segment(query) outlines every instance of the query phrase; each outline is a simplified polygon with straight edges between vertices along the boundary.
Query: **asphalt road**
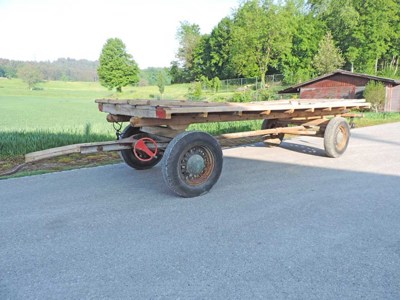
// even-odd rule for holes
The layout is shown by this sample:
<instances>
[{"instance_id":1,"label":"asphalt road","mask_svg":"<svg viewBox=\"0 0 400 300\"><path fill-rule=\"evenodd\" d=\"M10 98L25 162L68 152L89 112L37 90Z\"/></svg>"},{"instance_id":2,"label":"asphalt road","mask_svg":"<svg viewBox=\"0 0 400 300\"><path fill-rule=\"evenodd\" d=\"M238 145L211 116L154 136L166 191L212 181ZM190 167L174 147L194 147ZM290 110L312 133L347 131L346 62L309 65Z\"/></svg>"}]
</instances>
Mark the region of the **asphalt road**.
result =
<instances>
[{"instance_id":1,"label":"asphalt road","mask_svg":"<svg viewBox=\"0 0 400 300\"><path fill-rule=\"evenodd\" d=\"M139 173L122 164L0 181L0 299L258 299L400 299L400 123L353 130L348 151L339 159L323 157L322 139L303 137L285 141L279 148L268 148L256 145L224 150L224 168L220 179L208 195L190 199L177 198L165 188L159 166Z\"/></svg>"}]
</instances>

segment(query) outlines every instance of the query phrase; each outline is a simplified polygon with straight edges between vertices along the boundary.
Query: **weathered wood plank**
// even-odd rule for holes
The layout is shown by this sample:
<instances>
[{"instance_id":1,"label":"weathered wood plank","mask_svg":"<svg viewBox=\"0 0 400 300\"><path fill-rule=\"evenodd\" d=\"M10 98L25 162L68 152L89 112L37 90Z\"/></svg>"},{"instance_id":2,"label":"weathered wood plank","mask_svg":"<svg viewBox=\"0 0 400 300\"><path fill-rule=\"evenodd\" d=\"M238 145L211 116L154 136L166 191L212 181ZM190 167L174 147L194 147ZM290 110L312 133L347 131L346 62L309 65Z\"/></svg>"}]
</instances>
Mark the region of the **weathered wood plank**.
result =
<instances>
[{"instance_id":1,"label":"weathered wood plank","mask_svg":"<svg viewBox=\"0 0 400 300\"><path fill-rule=\"evenodd\" d=\"M113 151L117 150L130 149L133 142L133 138L127 138L116 141L101 142L89 143L85 143L70 145L38 151L26 154L25 157L25 162L32 162L44 159L65 155L76 153L88 153L104 151ZM87 152L83 152L85 148L97 149L97 151Z\"/></svg>"},{"instance_id":2,"label":"weathered wood plank","mask_svg":"<svg viewBox=\"0 0 400 300\"><path fill-rule=\"evenodd\" d=\"M130 120L130 116L126 116L118 115L108 114L106 118L107 121L110 122L128 122Z\"/></svg>"},{"instance_id":3,"label":"weathered wood plank","mask_svg":"<svg viewBox=\"0 0 400 300\"><path fill-rule=\"evenodd\" d=\"M214 107L210 106L200 107L165 107L164 109L169 115L175 114L198 113L226 112L265 111L269 110L274 111L285 111L294 112L294 110L305 109L309 109L314 108L314 110L320 108L328 110L331 110L335 108L340 108L345 106L349 108L363 106L363 103L354 103L345 101L347 102L328 102L322 103L318 102L314 103L300 103L296 105L292 104L255 104L229 105ZM368 107L370 105L366 104L364 105Z\"/></svg>"},{"instance_id":4,"label":"weathered wood plank","mask_svg":"<svg viewBox=\"0 0 400 300\"><path fill-rule=\"evenodd\" d=\"M137 99L96 99L95 101L96 103L111 104L128 104L134 106L153 106L155 107L160 106L164 107L175 106L179 107L184 106L186 107L189 106L201 107L206 106L222 106L225 104L222 102L216 102L200 101L178 100L159 100Z\"/></svg>"},{"instance_id":5,"label":"weathered wood plank","mask_svg":"<svg viewBox=\"0 0 400 300\"><path fill-rule=\"evenodd\" d=\"M242 112L242 115L229 113L217 113L209 114L207 118L199 117L199 114L175 115L170 119L160 119L148 118L132 117L130 120L131 125L135 127L167 125L171 126L186 125L197 123L219 122L252 120L273 119L287 119L289 115L283 112L272 112L268 115L251 112ZM301 111L296 111L289 116L292 118L312 118L324 116L329 116L340 115L349 111L336 109L328 112L327 111L317 110L313 112Z\"/></svg>"},{"instance_id":6,"label":"weathered wood plank","mask_svg":"<svg viewBox=\"0 0 400 300\"><path fill-rule=\"evenodd\" d=\"M178 129L173 129L168 127L152 126L148 127L144 126L142 128L141 126L141 131L144 132L154 135L159 136L170 138L174 138L177 135L183 132L188 127L182 127Z\"/></svg>"},{"instance_id":7,"label":"weathered wood plank","mask_svg":"<svg viewBox=\"0 0 400 300\"><path fill-rule=\"evenodd\" d=\"M232 139L248 137L252 137L273 134L277 134L282 133L286 134L307 135L316 135L316 131L305 130L307 129L303 126L296 126L292 127L282 127L270 129L252 131L233 133L223 134L216 137L219 140L228 139Z\"/></svg>"},{"instance_id":8,"label":"weathered wood plank","mask_svg":"<svg viewBox=\"0 0 400 300\"><path fill-rule=\"evenodd\" d=\"M118 104L110 104L104 103L102 109L103 112L107 112L114 115L118 115L133 116L151 118L157 118L156 109L152 107L148 109L137 108L128 104L116 105Z\"/></svg>"}]
</instances>

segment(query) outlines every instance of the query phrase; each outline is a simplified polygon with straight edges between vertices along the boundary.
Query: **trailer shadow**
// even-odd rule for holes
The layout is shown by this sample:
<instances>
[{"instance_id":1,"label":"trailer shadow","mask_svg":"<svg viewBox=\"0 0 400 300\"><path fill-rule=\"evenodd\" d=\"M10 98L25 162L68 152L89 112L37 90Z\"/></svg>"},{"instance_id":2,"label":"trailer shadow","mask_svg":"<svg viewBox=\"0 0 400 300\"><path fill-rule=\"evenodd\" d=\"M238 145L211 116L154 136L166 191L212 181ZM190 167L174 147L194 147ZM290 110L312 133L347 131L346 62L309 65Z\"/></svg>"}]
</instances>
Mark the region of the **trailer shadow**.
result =
<instances>
[{"instance_id":1,"label":"trailer shadow","mask_svg":"<svg viewBox=\"0 0 400 300\"><path fill-rule=\"evenodd\" d=\"M299 153L317 156L323 157L327 157L326 156L324 149L319 148L311 146L294 143L293 143L289 141L283 141L279 147L284 149L287 150Z\"/></svg>"},{"instance_id":2,"label":"trailer shadow","mask_svg":"<svg viewBox=\"0 0 400 300\"><path fill-rule=\"evenodd\" d=\"M295 142L291 142L291 141L292 140L288 139L287 140L283 140L281 144L279 145L274 146L270 146L266 145L262 142L246 145L245 146L249 147L272 148L277 147L294 152L305 154L322 157L327 157L323 148L316 147L308 145L303 145L309 143L308 141L298 140L302 142L302 144L300 144Z\"/></svg>"},{"instance_id":3,"label":"trailer shadow","mask_svg":"<svg viewBox=\"0 0 400 300\"><path fill-rule=\"evenodd\" d=\"M368 190L373 186L380 186L383 190L390 181L394 187L400 178L400 171L397 176L380 173L375 173L355 171L350 168L346 170L333 167L326 167L302 165L300 156L298 164L288 163L251 159L224 156L224 167L220 178L213 188L210 193L195 199L225 199L243 197L248 198L249 192L262 193L263 188L270 193L272 188L274 193L279 190L278 194L282 195L282 190L286 193L301 192L304 197L307 193L318 191L331 197L340 190L345 189L348 194L356 193L360 197L359 190ZM131 190L133 195L143 191L143 198L153 194L155 199L161 199L165 200L180 199L167 188L162 177L161 166L159 165L152 169L143 171L136 171L122 164L118 167L121 171L118 182L118 190L126 191ZM320 157L325 157L324 151L316 148L284 142L280 148L298 153ZM339 167L343 164L338 160L326 159L330 161L335 161ZM342 193L337 197L343 197ZM322 183L316 183L322 180Z\"/></svg>"}]
</instances>

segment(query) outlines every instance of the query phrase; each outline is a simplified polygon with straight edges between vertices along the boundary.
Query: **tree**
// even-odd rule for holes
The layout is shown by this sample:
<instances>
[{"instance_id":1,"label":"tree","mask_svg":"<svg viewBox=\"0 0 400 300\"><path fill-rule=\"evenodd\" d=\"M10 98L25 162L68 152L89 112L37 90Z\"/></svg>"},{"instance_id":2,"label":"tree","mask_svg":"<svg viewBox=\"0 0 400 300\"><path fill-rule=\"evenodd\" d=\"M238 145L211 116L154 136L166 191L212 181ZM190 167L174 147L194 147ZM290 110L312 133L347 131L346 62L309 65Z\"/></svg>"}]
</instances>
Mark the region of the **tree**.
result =
<instances>
[{"instance_id":1,"label":"tree","mask_svg":"<svg viewBox=\"0 0 400 300\"><path fill-rule=\"evenodd\" d=\"M292 37L292 31L291 20L284 9L280 6L273 4L272 0L252 0L245 3L239 8L234 17L234 22L232 30L232 61L238 74L245 76L254 76L261 77L261 82L265 84L265 75L270 67L277 67L280 57L290 50Z\"/></svg>"},{"instance_id":2,"label":"tree","mask_svg":"<svg viewBox=\"0 0 400 300\"><path fill-rule=\"evenodd\" d=\"M212 86L214 90L215 93L218 93L221 87L221 81L218 77L214 77L212 80Z\"/></svg>"},{"instance_id":3,"label":"tree","mask_svg":"<svg viewBox=\"0 0 400 300\"><path fill-rule=\"evenodd\" d=\"M121 92L122 88L130 84L133 85L139 81L139 77L138 75L140 71L137 64L133 59L131 55L126 52L126 47L120 38L109 38L103 48L99 60L100 64L98 70L98 74L101 85L102 85L110 89L116 88L117 92Z\"/></svg>"},{"instance_id":4,"label":"tree","mask_svg":"<svg viewBox=\"0 0 400 300\"><path fill-rule=\"evenodd\" d=\"M227 79L235 77L236 74L232 65L232 30L233 22L230 18L226 17L219 22L217 26L213 29L209 38L209 58L210 77L218 77L221 79Z\"/></svg>"},{"instance_id":5,"label":"tree","mask_svg":"<svg viewBox=\"0 0 400 300\"><path fill-rule=\"evenodd\" d=\"M313 64L315 68L319 74L324 74L332 72L344 65L344 60L339 49L335 45L334 41L330 32L328 32L319 44L319 49L313 60Z\"/></svg>"},{"instance_id":6,"label":"tree","mask_svg":"<svg viewBox=\"0 0 400 300\"><path fill-rule=\"evenodd\" d=\"M318 51L319 43L325 32L325 26L323 22L317 18L314 17L309 11L305 10L303 1L299 0L294 3L288 2L286 9L291 19L294 32L292 39L292 46L290 51L281 56L279 68L279 72L284 74L285 82L292 84L303 82L308 80L314 76L315 71L312 65L313 58Z\"/></svg>"},{"instance_id":7,"label":"tree","mask_svg":"<svg viewBox=\"0 0 400 300\"><path fill-rule=\"evenodd\" d=\"M207 77L211 77L211 70L210 65L211 61L210 52L209 35L203 35L193 51L192 64L189 70L194 79L199 80L203 76Z\"/></svg>"},{"instance_id":8,"label":"tree","mask_svg":"<svg viewBox=\"0 0 400 300\"><path fill-rule=\"evenodd\" d=\"M349 63L352 69L363 72L373 74L377 74L380 62L383 69L386 66L393 67L393 63L396 70L396 59L399 53L399 49L398 45L400 34L399 28L400 16L400 1L396 0L309 0L313 14L323 21L331 32L334 39Z\"/></svg>"},{"instance_id":9,"label":"tree","mask_svg":"<svg viewBox=\"0 0 400 300\"><path fill-rule=\"evenodd\" d=\"M179 43L179 47L178 52L176 56L183 67L189 69L192 67L193 61L193 57L194 51L201 39L200 29L199 25L195 24L191 24L186 21L182 21L184 22L180 22L180 26L177 32L177 38Z\"/></svg>"},{"instance_id":10,"label":"tree","mask_svg":"<svg viewBox=\"0 0 400 300\"><path fill-rule=\"evenodd\" d=\"M159 91L161 95L161 100L163 95L163 94L165 90L165 86L167 83L167 79L166 75L163 71L159 71L157 75L157 85L159 89Z\"/></svg>"},{"instance_id":11,"label":"tree","mask_svg":"<svg viewBox=\"0 0 400 300\"><path fill-rule=\"evenodd\" d=\"M356 2L360 0L323 0L325 1L317 0L311 0L313 7L313 12L317 15L319 19L323 21L337 43L342 52L346 54L346 58L348 58L350 63L354 63L354 59L356 58L356 53L353 49L349 49L350 46L356 47L357 40L354 36L354 34L357 30L360 20L360 13L356 6Z\"/></svg>"},{"instance_id":12,"label":"tree","mask_svg":"<svg viewBox=\"0 0 400 300\"><path fill-rule=\"evenodd\" d=\"M378 61L383 58L386 53L391 52L391 48L400 48L395 43L399 36L398 27L399 20L400 4L399 0L357 0L357 9L360 14L360 18L359 25L354 33L354 36L357 40L360 51L363 55L358 59L366 72L377 74L378 70Z\"/></svg>"},{"instance_id":13,"label":"tree","mask_svg":"<svg viewBox=\"0 0 400 300\"><path fill-rule=\"evenodd\" d=\"M140 72L140 79L143 83L147 83L145 85L150 85L156 86L158 81L158 77L159 73L162 73L165 79L166 86L167 84L168 86L171 82L171 76L170 76L168 68L167 68L148 67L150 68L142 69Z\"/></svg>"},{"instance_id":14,"label":"tree","mask_svg":"<svg viewBox=\"0 0 400 300\"><path fill-rule=\"evenodd\" d=\"M33 89L36 85L42 81L43 76L39 69L34 65L32 64L26 64L24 65L18 69L17 74L18 78L19 78L28 84L29 89Z\"/></svg>"}]
</instances>

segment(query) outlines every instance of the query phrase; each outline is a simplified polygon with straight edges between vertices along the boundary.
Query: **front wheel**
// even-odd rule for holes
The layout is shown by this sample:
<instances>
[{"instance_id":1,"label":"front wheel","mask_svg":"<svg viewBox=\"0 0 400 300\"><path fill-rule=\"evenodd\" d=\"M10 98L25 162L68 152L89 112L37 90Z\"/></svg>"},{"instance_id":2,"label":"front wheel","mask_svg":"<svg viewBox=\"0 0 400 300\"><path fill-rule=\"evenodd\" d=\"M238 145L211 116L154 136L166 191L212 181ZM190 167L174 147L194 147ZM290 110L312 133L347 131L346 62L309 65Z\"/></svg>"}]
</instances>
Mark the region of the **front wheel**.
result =
<instances>
[{"instance_id":1,"label":"front wheel","mask_svg":"<svg viewBox=\"0 0 400 300\"><path fill-rule=\"evenodd\" d=\"M164 158L162 166L162 172L164 180L169 189L178 195L184 197L194 197L199 196L208 192L218 180L222 171L223 159L222 151L216 139L207 133L201 132L183 132L174 138L169 144L164 154Z\"/></svg>"},{"instance_id":2,"label":"front wheel","mask_svg":"<svg viewBox=\"0 0 400 300\"><path fill-rule=\"evenodd\" d=\"M121 150L120 155L121 157L127 165L135 169L140 170L150 169L160 162L162 158L162 153L159 152L154 156L146 154L145 151L136 150L132 149ZM133 127L128 125L124 130L120 136L120 139L126 138L132 136L139 138L147 138L148 134L141 132L139 128Z\"/></svg>"}]
</instances>

